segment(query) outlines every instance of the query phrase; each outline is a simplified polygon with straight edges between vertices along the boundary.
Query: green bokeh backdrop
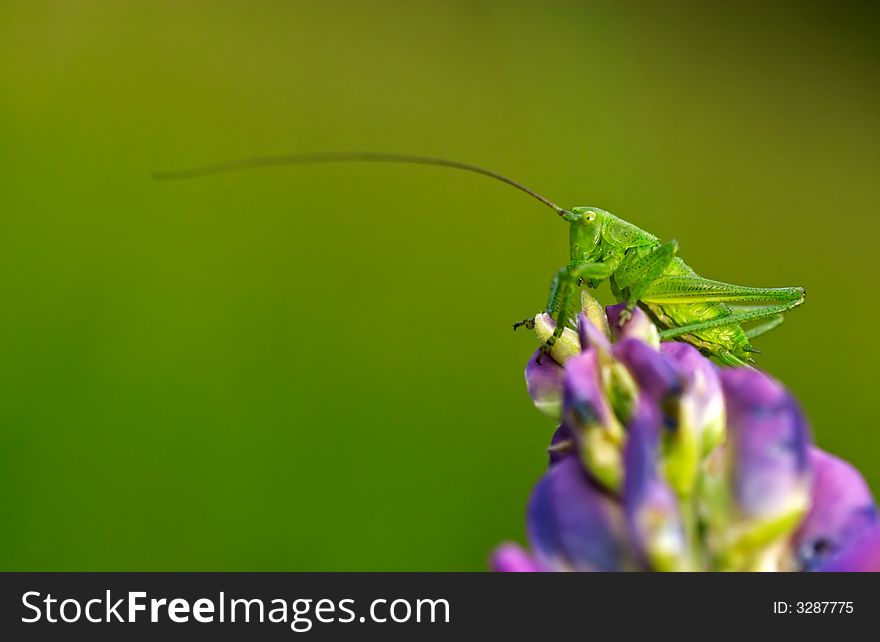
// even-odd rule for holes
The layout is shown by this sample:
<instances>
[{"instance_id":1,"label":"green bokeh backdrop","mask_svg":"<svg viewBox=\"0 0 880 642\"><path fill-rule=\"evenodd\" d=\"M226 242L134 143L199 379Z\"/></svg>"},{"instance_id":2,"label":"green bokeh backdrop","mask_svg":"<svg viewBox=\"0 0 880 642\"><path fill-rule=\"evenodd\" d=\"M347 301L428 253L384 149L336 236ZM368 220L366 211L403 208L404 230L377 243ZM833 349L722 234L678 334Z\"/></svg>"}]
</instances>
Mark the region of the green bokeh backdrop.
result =
<instances>
[{"instance_id":1,"label":"green bokeh backdrop","mask_svg":"<svg viewBox=\"0 0 880 642\"><path fill-rule=\"evenodd\" d=\"M421 167L346 165L260 171L176 184L152 182L149 171L266 153L365 148L440 155L496 167L566 205L601 205L665 238L678 238L685 259L704 275L754 285L805 285L809 302L759 343L762 365L800 396L822 446L853 461L880 490L876 394L877 251L880 154L877 15L867 8L797 2L743 5L613 2L181 1L42 1L0 2L0 509L0 568L7 570L480 570L496 541L523 538L523 512L553 427L530 406L521 375L535 339L509 326L543 306L551 273L566 259L566 228L550 212L513 190L472 175Z\"/></svg>"}]
</instances>

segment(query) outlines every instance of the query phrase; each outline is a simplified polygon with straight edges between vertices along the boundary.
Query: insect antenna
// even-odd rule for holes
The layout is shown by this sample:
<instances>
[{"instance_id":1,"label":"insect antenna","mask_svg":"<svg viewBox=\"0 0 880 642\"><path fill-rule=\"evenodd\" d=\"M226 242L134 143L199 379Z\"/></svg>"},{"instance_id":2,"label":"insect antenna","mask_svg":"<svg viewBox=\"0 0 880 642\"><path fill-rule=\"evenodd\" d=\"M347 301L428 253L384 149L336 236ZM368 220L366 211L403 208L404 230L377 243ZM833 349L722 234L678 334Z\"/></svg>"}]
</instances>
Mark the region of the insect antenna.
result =
<instances>
[{"instance_id":1,"label":"insect antenna","mask_svg":"<svg viewBox=\"0 0 880 642\"><path fill-rule=\"evenodd\" d=\"M326 152L324 153L304 153L259 157L225 162L183 170L154 172L153 177L160 180L175 180L195 178L229 172L280 166L351 162L380 162L427 165L445 167L481 174L509 185L529 195L550 208L564 218L573 217L572 213L522 184L495 172L475 165L441 158L404 154L377 152Z\"/></svg>"}]
</instances>

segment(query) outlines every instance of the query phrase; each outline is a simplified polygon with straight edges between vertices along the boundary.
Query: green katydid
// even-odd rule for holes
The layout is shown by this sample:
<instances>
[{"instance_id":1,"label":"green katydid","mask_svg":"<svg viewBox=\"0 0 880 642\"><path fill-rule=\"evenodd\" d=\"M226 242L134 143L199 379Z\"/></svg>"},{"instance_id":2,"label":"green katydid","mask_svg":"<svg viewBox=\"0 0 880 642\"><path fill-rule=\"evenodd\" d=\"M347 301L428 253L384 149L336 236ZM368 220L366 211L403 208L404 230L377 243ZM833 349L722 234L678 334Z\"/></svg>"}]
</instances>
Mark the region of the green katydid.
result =
<instances>
[{"instance_id":1,"label":"green katydid","mask_svg":"<svg viewBox=\"0 0 880 642\"><path fill-rule=\"evenodd\" d=\"M578 291L585 286L593 289L607 280L616 299L627 304L624 320L637 304L646 311L660 328L660 339L685 341L727 365L742 366L754 362L749 354L759 352L749 344L751 339L779 325L785 312L803 303L806 291L801 287L763 288L741 286L701 277L677 256L677 241L661 242L656 236L606 211L593 207L563 208L520 183L481 167L439 158L375 152L344 152L340 153L298 154L248 159L181 171L157 173L156 178L169 179L190 178L230 171L277 166L321 163L369 161L434 165L478 173L510 185L528 194L553 210L569 224L570 256L568 264L557 272L553 280L547 310L556 322L555 331L541 347L548 354L579 307ZM745 323L756 323L748 329L742 328ZM513 326L530 325L529 320Z\"/></svg>"}]
</instances>

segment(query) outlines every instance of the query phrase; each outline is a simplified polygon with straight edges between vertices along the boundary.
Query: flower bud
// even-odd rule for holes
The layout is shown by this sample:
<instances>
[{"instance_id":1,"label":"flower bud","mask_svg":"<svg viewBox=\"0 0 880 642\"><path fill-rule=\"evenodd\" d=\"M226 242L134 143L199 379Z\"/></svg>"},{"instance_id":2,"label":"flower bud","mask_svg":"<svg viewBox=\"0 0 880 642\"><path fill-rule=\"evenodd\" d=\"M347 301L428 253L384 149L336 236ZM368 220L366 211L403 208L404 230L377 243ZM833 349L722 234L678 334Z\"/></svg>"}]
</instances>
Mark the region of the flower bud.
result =
<instances>
[{"instance_id":1,"label":"flower bud","mask_svg":"<svg viewBox=\"0 0 880 642\"><path fill-rule=\"evenodd\" d=\"M580 344L577 333L573 329L566 327L550 349L550 356L558 363L564 365L568 359L580 353ZM550 339L556 328L556 323L549 314L544 313L536 316L534 320L535 323L534 328L539 340L543 343Z\"/></svg>"},{"instance_id":2,"label":"flower bud","mask_svg":"<svg viewBox=\"0 0 880 642\"><path fill-rule=\"evenodd\" d=\"M606 341L610 341L611 335L608 319L604 308L599 301L586 290L582 290L581 295L581 307L582 313L590 322L595 327L604 335Z\"/></svg>"}]
</instances>

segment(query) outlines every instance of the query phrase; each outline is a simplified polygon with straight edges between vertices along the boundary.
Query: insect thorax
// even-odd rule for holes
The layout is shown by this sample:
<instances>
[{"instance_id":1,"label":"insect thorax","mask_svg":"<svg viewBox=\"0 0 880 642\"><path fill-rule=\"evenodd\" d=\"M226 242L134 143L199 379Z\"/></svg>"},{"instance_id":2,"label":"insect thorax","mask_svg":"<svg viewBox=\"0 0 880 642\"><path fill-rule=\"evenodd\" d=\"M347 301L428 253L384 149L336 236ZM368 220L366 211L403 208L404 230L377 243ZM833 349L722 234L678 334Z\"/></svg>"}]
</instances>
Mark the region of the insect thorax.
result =
<instances>
[{"instance_id":1,"label":"insect thorax","mask_svg":"<svg viewBox=\"0 0 880 642\"><path fill-rule=\"evenodd\" d=\"M602 226L602 237L604 241L620 249L625 250L633 247L656 246L659 242L659 238L633 224L623 220L610 213L606 212Z\"/></svg>"}]
</instances>

